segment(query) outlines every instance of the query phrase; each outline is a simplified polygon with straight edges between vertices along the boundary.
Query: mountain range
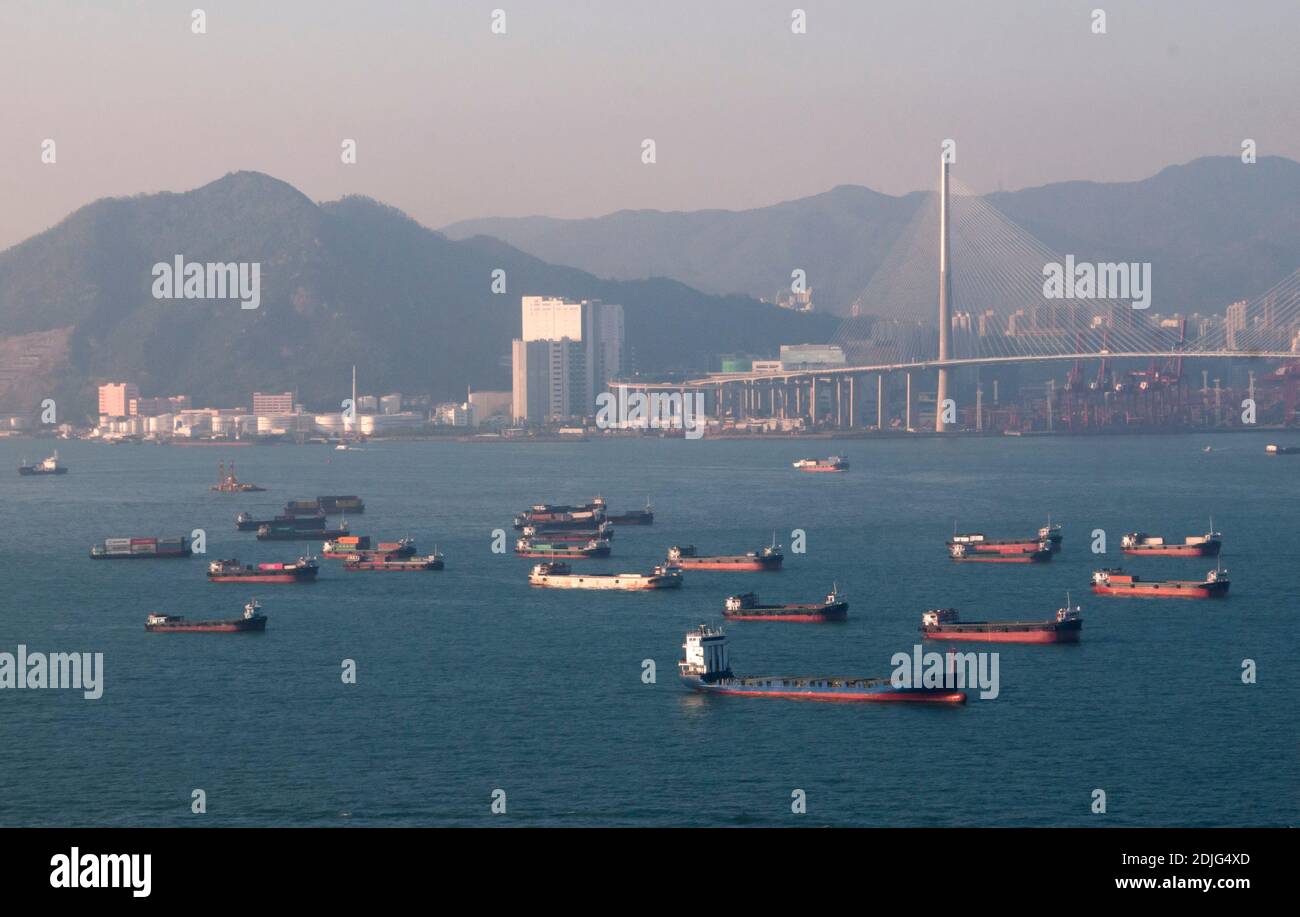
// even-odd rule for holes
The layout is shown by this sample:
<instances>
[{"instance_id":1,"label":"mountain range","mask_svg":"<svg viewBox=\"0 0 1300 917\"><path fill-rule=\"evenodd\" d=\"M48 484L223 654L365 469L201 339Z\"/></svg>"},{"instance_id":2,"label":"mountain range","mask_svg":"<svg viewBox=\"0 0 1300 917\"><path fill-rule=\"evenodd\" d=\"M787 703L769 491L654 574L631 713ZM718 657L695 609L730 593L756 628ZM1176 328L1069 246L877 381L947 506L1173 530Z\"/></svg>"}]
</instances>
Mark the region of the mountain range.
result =
<instances>
[{"instance_id":1,"label":"mountain range","mask_svg":"<svg viewBox=\"0 0 1300 917\"><path fill-rule=\"evenodd\" d=\"M800 315L744 297L707 295L671 279L605 280L577 269L549 264L491 237L452 240L419 224L392 207L358 196L318 205L286 183L260 173L240 171L188 192L99 200L74 212L57 226L0 253L0 411L29 411L49 396L76 414L95 413L95 384L109 379L136 381L143 395L189 394L197 404L247 405L252 391L296 391L303 403L321 408L338 404L350 388L350 366L357 364L363 392L431 393L438 398L463 398L466 388L508 390L510 341L521 331L520 296L529 293L604 300L624 304L629 364L658 371L709 368L720 351L772 352L782 342L828 339L837 325L832 316ZM190 262L260 263L260 306L246 311L237 300L154 299L152 267L178 257ZM505 292L492 292L493 271L504 270Z\"/></svg>"},{"instance_id":2,"label":"mountain range","mask_svg":"<svg viewBox=\"0 0 1300 917\"><path fill-rule=\"evenodd\" d=\"M545 260L619 280L662 275L714 294L735 293L770 299L789 286L794 267L805 271L817 308L844 314L861 295L900 239L934 202L935 194L923 191L892 197L864 187L844 185L814 196L743 211L705 210L686 212L627 210L591 219L493 218L457 222L442 229L450 239L489 235ZM1260 294L1300 266L1300 162L1269 156L1247 165L1235 157L1211 157L1169 167L1142 181L1109 183L1076 181L984 195L982 199L1052 251L1088 262L1151 262L1157 285L1156 311L1221 312L1228 303ZM933 260L933 235L920 234L921 258ZM931 271L921 281L927 295L934 289ZM954 267L960 281L962 264Z\"/></svg>"}]
</instances>

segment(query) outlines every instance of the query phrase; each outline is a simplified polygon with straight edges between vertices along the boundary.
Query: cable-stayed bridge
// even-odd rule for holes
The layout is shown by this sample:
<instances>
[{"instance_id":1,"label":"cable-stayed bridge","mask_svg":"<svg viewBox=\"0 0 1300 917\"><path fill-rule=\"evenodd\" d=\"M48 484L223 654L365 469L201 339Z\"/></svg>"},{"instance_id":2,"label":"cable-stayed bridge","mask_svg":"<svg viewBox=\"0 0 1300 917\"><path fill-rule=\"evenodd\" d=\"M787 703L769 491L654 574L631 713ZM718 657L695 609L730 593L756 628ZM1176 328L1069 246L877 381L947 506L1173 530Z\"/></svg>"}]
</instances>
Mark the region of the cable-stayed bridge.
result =
<instances>
[{"instance_id":1,"label":"cable-stayed bridge","mask_svg":"<svg viewBox=\"0 0 1300 917\"><path fill-rule=\"evenodd\" d=\"M1181 381L1184 360L1300 360L1300 268L1251 297L1229 305L1224 315L1158 312L1160 279L1149 264L1134 262L1087 263L1052 249L958 182L951 182L944 163L938 192L917 212L830 342L843 353L844 363L793 364L745 372L719 373L675 383L618 383L632 390L685 389L711 392L719 416L805 418L811 426L862 427L867 412L883 427L891 379L905 377L904 427L911 428L914 379L925 384L937 376L934 398L935 430L951 429L941 406L975 408L974 427L981 428L983 416L983 390L977 368L1073 363L1064 385L1121 392L1125 383L1109 378L1122 366L1144 363L1137 386L1168 386ZM1300 373L1300 362L1286 364L1280 372L1290 378ZM1294 381L1285 420L1294 418ZM874 393L865 389L874 375ZM874 411L863 410L874 399Z\"/></svg>"}]
</instances>

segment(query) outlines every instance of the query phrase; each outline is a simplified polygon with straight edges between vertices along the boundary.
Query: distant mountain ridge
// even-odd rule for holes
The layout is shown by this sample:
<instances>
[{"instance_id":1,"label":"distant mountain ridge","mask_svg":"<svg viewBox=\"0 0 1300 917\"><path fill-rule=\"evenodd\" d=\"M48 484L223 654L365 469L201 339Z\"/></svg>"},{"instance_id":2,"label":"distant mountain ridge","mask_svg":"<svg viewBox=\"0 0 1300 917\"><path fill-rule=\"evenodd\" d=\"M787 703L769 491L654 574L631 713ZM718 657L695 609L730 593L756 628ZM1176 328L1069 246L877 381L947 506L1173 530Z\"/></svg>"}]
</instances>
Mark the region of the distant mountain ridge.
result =
<instances>
[{"instance_id":1,"label":"distant mountain ridge","mask_svg":"<svg viewBox=\"0 0 1300 917\"><path fill-rule=\"evenodd\" d=\"M458 222L442 229L450 239L489 234L545 260L616 279L664 275L710 293L740 293L770 299L789 285L791 269L804 269L817 307L844 314L866 287L897 239L931 197L926 191L891 197L860 186L840 186L822 194L745 211L704 210L691 212L621 211L597 218L570 220L541 217L476 219ZM1146 180L1119 183L1069 182L985 195L984 199L1053 250L1089 261L1150 261L1160 281L1156 310L1220 312L1228 302L1258 294L1300 266L1300 162L1269 156L1248 165L1233 157L1212 157L1166 168Z\"/></svg>"},{"instance_id":2,"label":"distant mountain ridge","mask_svg":"<svg viewBox=\"0 0 1300 917\"><path fill-rule=\"evenodd\" d=\"M713 297L666 278L618 282L546 263L493 238L450 240L393 208L359 196L318 205L287 183L257 172L236 172L191 191L99 200L78 210L55 227L0 253L0 354L9 357L0 373L0 411L30 411L43 397L56 397L77 411L94 413L94 384L107 378L137 381L144 395L190 394L198 404L248 405L251 391L296 391L306 405L333 405L346 395L351 364L357 363L365 392L431 393L440 398L464 398L465 388L508 389L510 340L520 332L520 296L531 293L602 299L625 305L628 352L633 367L707 369L720 351L772 353L780 342L827 339L835 330L833 317L798 315L739 296ZM242 311L238 300L155 300L151 267L181 255L188 262L258 262L261 266L261 307ZM505 270L506 294L491 292L492 271Z\"/></svg>"}]
</instances>

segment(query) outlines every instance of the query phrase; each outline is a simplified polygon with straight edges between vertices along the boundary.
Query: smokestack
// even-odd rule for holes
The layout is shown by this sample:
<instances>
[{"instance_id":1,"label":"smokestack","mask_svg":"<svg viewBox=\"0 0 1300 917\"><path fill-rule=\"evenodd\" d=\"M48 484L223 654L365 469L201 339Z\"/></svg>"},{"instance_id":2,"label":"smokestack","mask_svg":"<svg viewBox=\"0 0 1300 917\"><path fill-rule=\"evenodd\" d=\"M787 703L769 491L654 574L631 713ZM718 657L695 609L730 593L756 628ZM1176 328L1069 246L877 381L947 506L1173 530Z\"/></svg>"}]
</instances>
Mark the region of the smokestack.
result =
<instances>
[{"instance_id":1,"label":"smokestack","mask_svg":"<svg viewBox=\"0 0 1300 917\"><path fill-rule=\"evenodd\" d=\"M940 217L939 331L939 361L951 360L951 331L952 327L951 300L949 201L949 164L945 158L941 158ZM944 419L944 402L949 398L950 370L941 367L938 372L938 384L936 398L936 432L947 432L947 425Z\"/></svg>"}]
</instances>

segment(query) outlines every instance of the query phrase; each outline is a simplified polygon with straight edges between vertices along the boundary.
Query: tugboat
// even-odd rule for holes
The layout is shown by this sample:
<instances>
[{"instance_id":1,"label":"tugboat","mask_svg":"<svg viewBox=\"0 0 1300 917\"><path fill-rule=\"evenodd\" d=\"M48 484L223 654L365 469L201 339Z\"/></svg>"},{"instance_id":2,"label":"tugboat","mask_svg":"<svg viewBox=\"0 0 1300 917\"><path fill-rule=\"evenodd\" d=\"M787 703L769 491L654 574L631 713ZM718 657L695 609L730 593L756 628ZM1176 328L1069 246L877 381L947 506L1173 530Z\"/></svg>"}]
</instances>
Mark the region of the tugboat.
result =
<instances>
[{"instance_id":1,"label":"tugboat","mask_svg":"<svg viewBox=\"0 0 1300 917\"><path fill-rule=\"evenodd\" d=\"M1092 578L1092 591L1098 594L1120 596L1198 598L1221 598L1226 596L1230 585L1228 571L1221 568L1209 571L1204 581L1143 581L1139 576L1126 573L1117 567L1094 571Z\"/></svg>"},{"instance_id":2,"label":"tugboat","mask_svg":"<svg viewBox=\"0 0 1300 917\"><path fill-rule=\"evenodd\" d=\"M235 464L232 460L228 474L225 470L225 462L219 462L219 470L218 483L209 489L215 492L230 493L264 492L265 488L250 483L240 482L237 478L235 470Z\"/></svg>"},{"instance_id":3,"label":"tugboat","mask_svg":"<svg viewBox=\"0 0 1300 917\"><path fill-rule=\"evenodd\" d=\"M685 686L697 692L730 695L743 695L832 702L910 702L950 704L965 704L966 691L946 688L895 687L890 677L870 678L852 678L825 676L735 676L730 668L725 636L721 630L702 624L686 634L683 646L684 658L678 663L680 679Z\"/></svg>"},{"instance_id":4,"label":"tugboat","mask_svg":"<svg viewBox=\"0 0 1300 917\"><path fill-rule=\"evenodd\" d=\"M698 555L694 545L674 546L668 550L668 565L688 569L740 572L771 571L779 570L783 562L783 552L773 539L772 545L740 555L724 555L706 556Z\"/></svg>"},{"instance_id":5,"label":"tugboat","mask_svg":"<svg viewBox=\"0 0 1300 917\"><path fill-rule=\"evenodd\" d=\"M724 602L723 616L732 620L747 620L803 622L845 621L847 616L848 602L834 587L822 603L767 605L760 604L754 592L730 596Z\"/></svg>"},{"instance_id":6,"label":"tugboat","mask_svg":"<svg viewBox=\"0 0 1300 917\"><path fill-rule=\"evenodd\" d=\"M517 540L514 552L522 557L535 558L560 557L588 558L595 557L606 557L610 555L611 549L608 540L592 539L582 543L573 543L548 540L544 541L524 537Z\"/></svg>"},{"instance_id":7,"label":"tugboat","mask_svg":"<svg viewBox=\"0 0 1300 917\"><path fill-rule=\"evenodd\" d=\"M379 553L368 555L359 554L351 556L344 561L344 570L349 572L366 571L401 572L435 571L444 569L444 558L436 549L432 554L425 556L409 556Z\"/></svg>"},{"instance_id":8,"label":"tugboat","mask_svg":"<svg viewBox=\"0 0 1300 917\"><path fill-rule=\"evenodd\" d=\"M798 460L792 463L793 467L801 472L816 473L830 473L847 471L850 466L848 460L840 456L831 456L823 459L814 459L810 458Z\"/></svg>"},{"instance_id":9,"label":"tugboat","mask_svg":"<svg viewBox=\"0 0 1300 917\"><path fill-rule=\"evenodd\" d=\"M537 564L533 567L529 576L530 585L549 588L642 591L676 588L681 586L683 577L681 571L658 564L650 574L632 573L608 574L573 574L568 564L557 561Z\"/></svg>"},{"instance_id":10,"label":"tugboat","mask_svg":"<svg viewBox=\"0 0 1300 917\"><path fill-rule=\"evenodd\" d=\"M257 565L241 565L237 559L210 561L208 572L209 582L301 583L314 581L319 569L318 564L312 559L300 556L294 563L261 563Z\"/></svg>"},{"instance_id":11,"label":"tugboat","mask_svg":"<svg viewBox=\"0 0 1300 917\"><path fill-rule=\"evenodd\" d=\"M1056 612L1055 620L1026 622L1018 621L961 622L957 610L951 608L930 610L923 613L920 629L923 637L958 641L1041 644L1078 642L1082 629L1081 607L1070 607L1067 596L1067 605Z\"/></svg>"},{"instance_id":12,"label":"tugboat","mask_svg":"<svg viewBox=\"0 0 1300 917\"><path fill-rule=\"evenodd\" d=\"M1163 538L1140 532L1125 534L1121 540L1121 549L1123 553L1131 555L1180 556L1217 556L1221 549L1221 534L1213 530L1213 525L1211 520L1211 530L1203 535L1185 537L1182 543L1167 541Z\"/></svg>"},{"instance_id":13,"label":"tugboat","mask_svg":"<svg viewBox=\"0 0 1300 917\"><path fill-rule=\"evenodd\" d=\"M19 476L32 476L59 475L67 473L68 469L59 462L58 452L56 449L51 456L36 464L30 464L24 461L18 467Z\"/></svg>"},{"instance_id":14,"label":"tugboat","mask_svg":"<svg viewBox=\"0 0 1300 917\"><path fill-rule=\"evenodd\" d=\"M147 632L181 633L196 633L260 632L265 630L267 617L260 612L261 605L255 599L244 606L243 616L239 619L190 621L182 616L172 616L154 613L146 619L145 628Z\"/></svg>"},{"instance_id":15,"label":"tugboat","mask_svg":"<svg viewBox=\"0 0 1300 917\"><path fill-rule=\"evenodd\" d=\"M1052 552L1043 542L1030 542L1015 548L1004 545L997 550L981 550L978 545L954 541L949 543L949 555L952 560L960 562L1009 563L1039 563L1051 560Z\"/></svg>"}]
</instances>

